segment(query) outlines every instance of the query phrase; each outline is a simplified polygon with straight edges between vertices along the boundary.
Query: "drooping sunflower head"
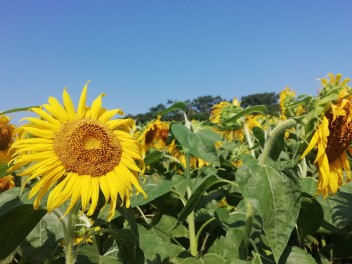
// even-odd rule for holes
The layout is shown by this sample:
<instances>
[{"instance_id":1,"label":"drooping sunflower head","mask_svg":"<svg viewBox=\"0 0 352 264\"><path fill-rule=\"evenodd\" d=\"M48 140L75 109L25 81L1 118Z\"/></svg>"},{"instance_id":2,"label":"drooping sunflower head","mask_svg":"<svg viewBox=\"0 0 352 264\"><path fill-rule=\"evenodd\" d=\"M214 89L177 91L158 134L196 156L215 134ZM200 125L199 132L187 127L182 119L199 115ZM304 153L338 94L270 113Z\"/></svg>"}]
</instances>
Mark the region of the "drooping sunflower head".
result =
<instances>
[{"instance_id":1,"label":"drooping sunflower head","mask_svg":"<svg viewBox=\"0 0 352 264\"><path fill-rule=\"evenodd\" d=\"M36 196L34 207L38 207L44 195L49 192L47 207L49 212L70 200L66 213L70 211L76 203L81 202L82 211L88 211L88 215L92 215L96 209L100 191L105 199L105 204L110 203L110 209L108 218L109 222L114 215L118 201L125 202L126 206L130 206L130 198L133 186L141 193L145 194L138 181L138 174L142 172L144 167L140 145L129 133L134 124L132 119L112 119L116 114L123 115L123 111L119 109L107 110L101 106L103 94L99 95L93 102L91 107L86 106L87 84L85 84L76 110L70 96L66 90L63 91L63 105L54 97L48 98L48 103L39 108L30 109L40 117L23 118L29 122L19 128L23 130L23 136L11 146L15 151L11 171L15 171L20 168L25 168L17 175L22 176L29 176L27 182L39 178L30 191L29 198Z\"/></svg>"},{"instance_id":2,"label":"drooping sunflower head","mask_svg":"<svg viewBox=\"0 0 352 264\"><path fill-rule=\"evenodd\" d=\"M219 123L229 118L235 114L240 112L242 109L239 102L235 97L232 102L224 101L214 105L212 108L210 116L210 121L214 123Z\"/></svg>"},{"instance_id":3,"label":"drooping sunflower head","mask_svg":"<svg viewBox=\"0 0 352 264\"><path fill-rule=\"evenodd\" d=\"M12 152L10 149L11 144L14 142L14 136L15 126L11 124L10 125L10 120L7 116L3 115L0 115L0 164L3 163L7 163L11 160Z\"/></svg>"},{"instance_id":4,"label":"drooping sunflower head","mask_svg":"<svg viewBox=\"0 0 352 264\"><path fill-rule=\"evenodd\" d=\"M317 191L325 196L336 193L339 187L347 180L351 180L350 165L347 156L347 151L352 154L352 150L350 146L352 139L352 100L351 89L348 87L344 87L340 89L334 89L338 92L337 101L329 102L329 106L325 112L307 148L303 154L302 158L308 154L317 145L317 155L315 161L318 167L319 172L318 189Z\"/></svg>"},{"instance_id":5,"label":"drooping sunflower head","mask_svg":"<svg viewBox=\"0 0 352 264\"><path fill-rule=\"evenodd\" d=\"M159 115L158 118L152 122L149 123L145 128L142 134L139 136L138 141L142 143L142 147L145 153L151 148L154 148L158 150L164 150L166 145L168 135L169 131L169 123L161 121L161 117Z\"/></svg>"}]
</instances>

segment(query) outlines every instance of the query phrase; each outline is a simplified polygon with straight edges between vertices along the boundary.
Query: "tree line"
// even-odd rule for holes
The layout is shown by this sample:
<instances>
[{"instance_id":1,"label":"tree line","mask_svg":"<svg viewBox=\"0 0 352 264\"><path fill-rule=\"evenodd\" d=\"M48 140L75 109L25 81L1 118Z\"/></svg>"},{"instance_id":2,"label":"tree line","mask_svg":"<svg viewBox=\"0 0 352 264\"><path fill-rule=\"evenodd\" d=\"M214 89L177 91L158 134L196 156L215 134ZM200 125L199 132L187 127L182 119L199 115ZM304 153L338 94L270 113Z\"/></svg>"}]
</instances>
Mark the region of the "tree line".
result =
<instances>
[{"instance_id":1,"label":"tree line","mask_svg":"<svg viewBox=\"0 0 352 264\"><path fill-rule=\"evenodd\" d=\"M219 103L225 101L231 102L233 100L228 100L218 96L205 95L207 96L200 96L192 100L188 100L184 102L187 106L186 112L187 116L190 120L206 121L209 120L211 109L214 105ZM275 116L279 115L280 108L278 103L279 95L273 92L266 92L264 93L257 93L246 96L241 97L241 107L245 108L248 107L258 105L266 105L269 114ZM169 107L178 101L172 100L168 99L165 105L161 103L153 107L149 108L148 112L135 115L127 115L136 120L139 124L144 124L151 120L155 119L159 112ZM183 120L183 115L179 112L173 112L163 116L163 120L168 121L178 121Z\"/></svg>"}]
</instances>

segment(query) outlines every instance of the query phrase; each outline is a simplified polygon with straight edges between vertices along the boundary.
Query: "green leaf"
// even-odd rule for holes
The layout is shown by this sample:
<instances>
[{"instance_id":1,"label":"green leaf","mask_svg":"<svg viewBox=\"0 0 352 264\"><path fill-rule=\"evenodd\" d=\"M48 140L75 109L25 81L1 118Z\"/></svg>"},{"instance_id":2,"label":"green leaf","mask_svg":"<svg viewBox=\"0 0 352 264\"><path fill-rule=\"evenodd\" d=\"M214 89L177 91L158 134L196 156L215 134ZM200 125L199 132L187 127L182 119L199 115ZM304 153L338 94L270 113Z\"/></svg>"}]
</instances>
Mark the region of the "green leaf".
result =
<instances>
[{"instance_id":1,"label":"green leaf","mask_svg":"<svg viewBox=\"0 0 352 264\"><path fill-rule=\"evenodd\" d=\"M302 202L300 211L297 223L303 230L305 235L306 234L313 234L317 231L321 224L324 218L324 214L323 210L321 206L317 200L311 196L307 195L306 193L302 193Z\"/></svg>"},{"instance_id":2,"label":"green leaf","mask_svg":"<svg viewBox=\"0 0 352 264\"><path fill-rule=\"evenodd\" d=\"M317 180L311 177L306 177L308 178L303 178L301 182L301 191L306 193L312 196L315 196L317 189Z\"/></svg>"},{"instance_id":3,"label":"green leaf","mask_svg":"<svg viewBox=\"0 0 352 264\"><path fill-rule=\"evenodd\" d=\"M177 219L178 223L176 226L184 221L190 213L194 210L195 206L202 196L207 189L216 184L223 182L223 180L215 176L216 175L211 175L204 179L200 185L194 190L191 196L184 207L183 208L179 215Z\"/></svg>"},{"instance_id":4,"label":"green leaf","mask_svg":"<svg viewBox=\"0 0 352 264\"><path fill-rule=\"evenodd\" d=\"M153 228L149 230L142 226L139 226L140 236L140 242L141 248L144 252L147 263L161 263L163 260L174 257L185 251L185 249L178 245L172 243L163 239L159 236L160 232L158 232ZM151 261L158 260L159 258L160 262L153 262Z\"/></svg>"},{"instance_id":5,"label":"green leaf","mask_svg":"<svg viewBox=\"0 0 352 264\"><path fill-rule=\"evenodd\" d=\"M253 133L256 138L258 141L261 147L263 148L265 143L265 133L262 128L256 126L252 128Z\"/></svg>"},{"instance_id":6,"label":"green leaf","mask_svg":"<svg viewBox=\"0 0 352 264\"><path fill-rule=\"evenodd\" d=\"M239 168L236 175L240 188L245 199L249 199L257 207L258 211L262 218L263 222L263 228L276 261L279 259L288 242L292 231L296 223L300 208L301 202L301 198L300 185L273 168L267 165L260 166L255 164L248 164Z\"/></svg>"},{"instance_id":7,"label":"green leaf","mask_svg":"<svg viewBox=\"0 0 352 264\"><path fill-rule=\"evenodd\" d=\"M201 130L196 133L192 132L185 126L179 123L171 124L171 131L177 140L182 146L183 148L194 156L202 159L214 165L219 166L220 164L218 155L217 150L215 146L215 143L222 140L220 136L214 132L210 130L204 129L206 130Z\"/></svg>"},{"instance_id":8,"label":"green leaf","mask_svg":"<svg viewBox=\"0 0 352 264\"><path fill-rule=\"evenodd\" d=\"M142 183L141 186L148 196L146 200L143 195L139 194L137 195L133 195L131 198L131 207L141 206L142 205L146 204L163 195L171 190L173 186L172 182L168 180L164 180L158 183L154 182L150 179L147 183Z\"/></svg>"},{"instance_id":9,"label":"green leaf","mask_svg":"<svg viewBox=\"0 0 352 264\"><path fill-rule=\"evenodd\" d=\"M104 255L100 255L96 248L97 247L95 247L91 245L84 245L78 249L77 258L77 264L115 264L120 263L124 263L118 259L116 255L116 250L111 249L108 253Z\"/></svg>"},{"instance_id":10,"label":"green leaf","mask_svg":"<svg viewBox=\"0 0 352 264\"><path fill-rule=\"evenodd\" d=\"M288 246L283 253L280 259L279 264L296 264L300 263L309 264L317 264L317 263L313 257L309 254L303 250L297 247L294 247Z\"/></svg>"},{"instance_id":11,"label":"green leaf","mask_svg":"<svg viewBox=\"0 0 352 264\"><path fill-rule=\"evenodd\" d=\"M160 115L165 115L172 112L177 111L181 111L185 112L187 107L185 103L183 102L177 102L171 106L170 107L160 111L154 115L157 115L155 116Z\"/></svg>"},{"instance_id":12,"label":"green leaf","mask_svg":"<svg viewBox=\"0 0 352 264\"><path fill-rule=\"evenodd\" d=\"M132 264L143 264L144 262L144 256L143 252L140 248L139 245L139 241L136 237L135 235L135 231L128 229L107 229L112 236L114 237L117 244L119 248L119 254L122 259L123 259L123 263Z\"/></svg>"},{"instance_id":13,"label":"green leaf","mask_svg":"<svg viewBox=\"0 0 352 264\"><path fill-rule=\"evenodd\" d=\"M346 232L345 234L341 235L335 235L333 239L333 243L334 253L335 256L350 257L351 257L352 239L352 232Z\"/></svg>"},{"instance_id":14,"label":"green leaf","mask_svg":"<svg viewBox=\"0 0 352 264\"><path fill-rule=\"evenodd\" d=\"M58 218L55 214L46 214L29 234L26 238L20 245L17 250L17 251L27 263L44 263L46 259L49 259L55 251L57 249L58 243L64 236L62 225ZM63 215L64 211L60 214Z\"/></svg>"},{"instance_id":15,"label":"green leaf","mask_svg":"<svg viewBox=\"0 0 352 264\"><path fill-rule=\"evenodd\" d=\"M33 229L47 212L46 210L40 208L40 209L35 210L32 205L25 204L23 205L19 205L1 214L0 215L0 227L1 225L0 234L0 259L3 259L13 252L16 248L27 236Z\"/></svg>"},{"instance_id":16,"label":"green leaf","mask_svg":"<svg viewBox=\"0 0 352 264\"><path fill-rule=\"evenodd\" d=\"M5 111L0 113L0 115L8 114L11 113L23 111L27 111L31 109L31 108L40 107L38 106L32 106L30 107L16 108Z\"/></svg>"},{"instance_id":17,"label":"green leaf","mask_svg":"<svg viewBox=\"0 0 352 264\"><path fill-rule=\"evenodd\" d=\"M158 151L154 151L152 152L151 152L144 158L145 166L148 166L160 161L162 157L162 153Z\"/></svg>"},{"instance_id":18,"label":"green leaf","mask_svg":"<svg viewBox=\"0 0 352 264\"><path fill-rule=\"evenodd\" d=\"M176 228L172 228L176 225L177 219L171 216L169 216L165 214L164 213L158 222L155 226L156 227L155 232L156 233L162 238L167 241L171 240L170 239L170 236L174 238L187 237L188 237L189 233L187 228L183 225L180 225ZM163 231L161 232L157 231L159 230Z\"/></svg>"},{"instance_id":19,"label":"green leaf","mask_svg":"<svg viewBox=\"0 0 352 264\"><path fill-rule=\"evenodd\" d=\"M233 228L229 230L228 231L225 236L222 236L216 240L214 242L211 246L208 251L209 253L213 253L221 256L228 261L235 259L239 259L240 258L239 249L240 245L241 245L244 234L243 230L242 230L238 228Z\"/></svg>"},{"instance_id":20,"label":"green leaf","mask_svg":"<svg viewBox=\"0 0 352 264\"><path fill-rule=\"evenodd\" d=\"M222 122L222 124L224 124L231 123L244 116L249 114L256 113L260 113L264 115L268 114L267 113L267 109L266 106L262 105L256 105L258 106L249 107L237 114L233 116Z\"/></svg>"},{"instance_id":21,"label":"green leaf","mask_svg":"<svg viewBox=\"0 0 352 264\"><path fill-rule=\"evenodd\" d=\"M349 226L352 221L352 212L351 208L352 200L352 183L350 182L339 188L338 192L333 196L328 197L324 199L321 195L316 197L317 201L321 204L324 212L324 220L338 229L341 230ZM339 230L333 230L335 232Z\"/></svg>"},{"instance_id":22,"label":"green leaf","mask_svg":"<svg viewBox=\"0 0 352 264\"><path fill-rule=\"evenodd\" d=\"M0 164L0 178L1 178L9 174L7 171L9 167L7 163L5 164Z\"/></svg>"},{"instance_id":23,"label":"green leaf","mask_svg":"<svg viewBox=\"0 0 352 264\"><path fill-rule=\"evenodd\" d=\"M207 264L215 264L213 263L222 264L226 264L227 262L223 257L212 253L207 253L209 254L205 254L202 258L201 256L202 263Z\"/></svg>"}]
</instances>

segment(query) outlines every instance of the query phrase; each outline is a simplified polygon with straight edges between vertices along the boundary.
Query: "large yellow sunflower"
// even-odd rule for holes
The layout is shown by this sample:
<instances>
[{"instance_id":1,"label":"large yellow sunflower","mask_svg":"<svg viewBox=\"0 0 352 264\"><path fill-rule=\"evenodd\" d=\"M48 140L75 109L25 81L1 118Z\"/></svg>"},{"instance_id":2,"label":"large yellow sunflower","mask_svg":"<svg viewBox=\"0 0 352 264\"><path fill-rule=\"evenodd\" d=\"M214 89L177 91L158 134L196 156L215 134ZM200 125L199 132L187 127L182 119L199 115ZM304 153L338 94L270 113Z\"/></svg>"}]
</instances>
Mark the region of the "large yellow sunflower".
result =
<instances>
[{"instance_id":1,"label":"large yellow sunflower","mask_svg":"<svg viewBox=\"0 0 352 264\"><path fill-rule=\"evenodd\" d=\"M63 91L63 105L54 97L48 98L48 104L44 104L42 108L31 108L40 118L30 117L24 119L30 122L21 127L24 135L11 146L16 150L11 171L26 167L18 176L29 176L27 181L39 179L29 193L29 198L36 196L33 207L37 208L45 193L50 192L48 197L47 208L49 212L70 200L66 212L70 211L77 202L81 203L82 211L89 215L93 214L97 206L100 189L105 199L105 203L111 202L108 218L109 222L114 215L119 196L128 208L133 185L141 193L146 196L138 181L137 177L144 167L140 144L128 133L134 124L132 119L112 119L116 114L123 115L123 111L119 109L107 110L102 107L102 98L104 94L99 95L93 102L91 107L86 106L87 83L81 94L78 106L76 110L70 96L66 90Z\"/></svg>"},{"instance_id":2,"label":"large yellow sunflower","mask_svg":"<svg viewBox=\"0 0 352 264\"><path fill-rule=\"evenodd\" d=\"M319 172L318 188L317 192L321 193L325 196L336 193L345 180L351 180L350 165L347 156L346 149L352 154L352 150L349 145L352 139L352 96L348 94L348 89L345 88L340 90L336 104L332 104L330 109L323 117L307 148L303 154L302 157L306 156L316 145L318 150L315 163L317 163Z\"/></svg>"},{"instance_id":3,"label":"large yellow sunflower","mask_svg":"<svg viewBox=\"0 0 352 264\"><path fill-rule=\"evenodd\" d=\"M14 132L15 128L11 123L10 125L10 120L7 116L3 115L0 115L0 163L8 163L11 159L12 152L10 149L11 145L14 141Z\"/></svg>"}]
</instances>

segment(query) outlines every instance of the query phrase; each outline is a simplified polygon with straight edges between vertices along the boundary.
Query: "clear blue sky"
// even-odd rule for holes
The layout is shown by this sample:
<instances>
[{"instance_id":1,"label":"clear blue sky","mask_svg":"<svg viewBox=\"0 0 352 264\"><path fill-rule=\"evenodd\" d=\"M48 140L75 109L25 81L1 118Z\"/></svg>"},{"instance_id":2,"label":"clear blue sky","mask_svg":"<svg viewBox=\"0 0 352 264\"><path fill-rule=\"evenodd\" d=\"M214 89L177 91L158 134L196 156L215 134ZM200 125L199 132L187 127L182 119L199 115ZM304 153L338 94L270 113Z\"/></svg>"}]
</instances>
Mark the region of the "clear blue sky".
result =
<instances>
[{"instance_id":1,"label":"clear blue sky","mask_svg":"<svg viewBox=\"0 0 352 264\"><path fill-rule=\"evenodd\" d=\"M346 77L352 77L352 0L338 0L253 1L221 0L109 0L99 1L59 0L0 0L0 110L46 103L48 96L60 97L65 86L76 102L83 86L87 80L91 80L88 92L90 101L102 92L108 94L104 99L104 106L111 108L121 108L127 113L135 114L147 112L149 108L161 103L166 103L168 99L183 101L205 95L220 96L226 99L264 92L280 92L287 85L299 94L316 94L320 84L317 78L324 77L328 72L341 73Z\"/></svg>"}]
</instances>

